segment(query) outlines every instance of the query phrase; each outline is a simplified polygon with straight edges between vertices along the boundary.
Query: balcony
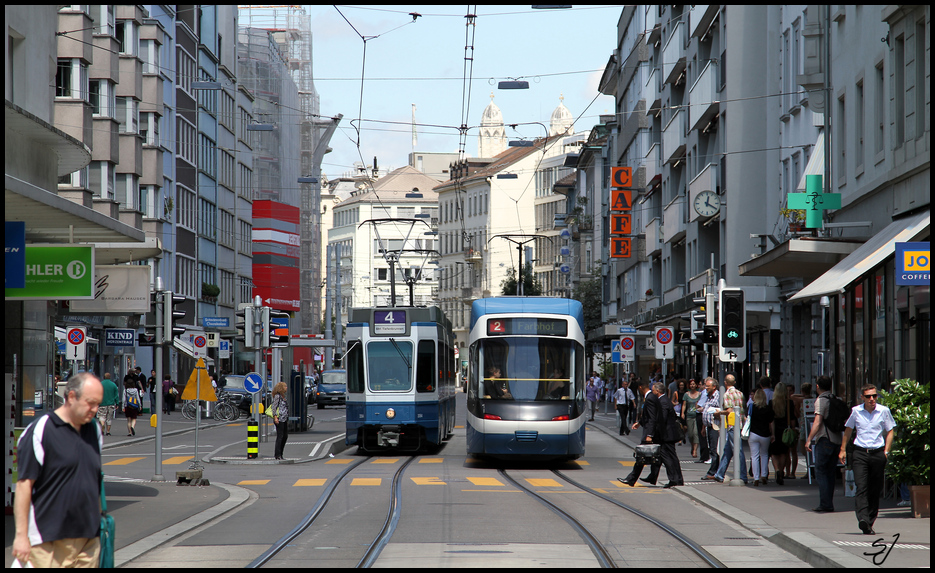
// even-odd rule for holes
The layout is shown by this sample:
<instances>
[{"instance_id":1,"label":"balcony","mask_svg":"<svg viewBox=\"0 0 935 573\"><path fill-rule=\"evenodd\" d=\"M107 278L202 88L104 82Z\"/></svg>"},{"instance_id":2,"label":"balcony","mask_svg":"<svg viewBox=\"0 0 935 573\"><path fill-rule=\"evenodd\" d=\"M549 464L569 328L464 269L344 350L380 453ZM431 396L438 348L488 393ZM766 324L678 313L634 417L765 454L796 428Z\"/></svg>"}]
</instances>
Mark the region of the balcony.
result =
<instances>
[{"instance_id":1,"label":"balcony","mask_svg":"<svg viewBox=\"0 0 935 573\"><path fill-rule=\"evenodd\" d=\"M671 119L664 128L662 133L663 155L663 162L669 163L684 156L686 143L686 127L688 114L683 110L679 110Z\"/></svg>"},{"instance_id":2,"label":"balcony","mask_svg":"<svg viewBox=\"0 0 935 573\"><path fill-rule=\"evenodd\" d=\"M689 27L691 37L702 37L705 33L717 15L719 9L719 5L694 5L689 15Z\"/></svg>"},{"instance_id":3,"label":"balcony","mask_svg":"<svg viewBox=\"0 0 935 573\"><path fill-rule=\"evenodd\" d=\"M662 52L662 76L663 82L670 83L674 83L685 68L686 51L685 48L685 31L687 27L683 22L679 22L674 28L671 33Z\"/></svg>"},{"instance_id":4,"label":"balcony","mask_svg":"<svg viewBox=\"0 0 935 573\"><path fill-rule=\"evenodd\" d=\"M663 225L664 241L671 243L677 241L684 237L686 233L685 215L686 203L684 195L678 195L666 206L663 212Z\"/></svg>"},{"instance_id":5,"label":"balcony","mask_svg":"<svg viewBox=\"0 0 935 573\"><path fill-rule=\"evenodd\" d=\"M661 174L661 167L659 159L659 150L660 146L658 143L654 143L650 148L644 159L643 163L645 178L644 180L647 187Z\"/></svg>"},{"instance_id":6,"label":"balcony","mask_svg":"<svg viewBox=\"0 0 935 573\"><path fill-rule=\"evenodd\" d=\"M680 284L673 287L667 290L663 293L663 297L662 304L669 304L680 299L684 296L685 285Z\"/></svg>"},{"instance_id":7,"label":"balcony","mask_svg":"<svg viewBox=\"0 0 935 573\"><path fill-rule=\"evenodd\" d=\"M709 61L700 75L695 82L690 91L689 124L691 130L700 129L706 126L707 122L718 112L719 104L717 93L717 66L715 61Z\"/></svg>"},{"instance_id":8,"label":"balcony","mask_svg":"<svg viewBox=\"0 0 935 573\"><path fill-rule=\"evenodd\" d=\"M646 115L656 115L660 112L661 100L661 93L659 87L659 75L658 70L654 68L650 73L647 81L644 93L646 102Z\"/></svg>"},{"instance_id":9,"label":"balcony","mask_svg":"<svg viewBox=\"0 0 935 573\"><path fill-rule=\"evenodd\" d=\"M654 217L644 227L646 239L646 256L649 257L661 251L662 244L661 233L661 225L658 217Z\"/></svg>"},{"instance_id":10,"label":"balcony","mask_svg":"<svg viewBox=\"0 0 935 573\"><path fill-rule=\"evenodd\" d=\"M466 249L464 252L465 262L470 264L479 263L482 261L482 257L481 253L479 249Z\"/></svg>"},{"instance_id":11,"label":"balcony","mask_svg":"<svg viewBox=\"0 0 935 573\"><path fill-rule=\"evenodd\" d=\"M689 206L694 205L694 201L697 195L703 191L711 190L717 192L717 176L718 166L710 162L696 177L692 179L689 185ZM699 218L699 216L692 207L689 212L690 216L689 221L693 221Z\"/></svg>"}]
</instances>

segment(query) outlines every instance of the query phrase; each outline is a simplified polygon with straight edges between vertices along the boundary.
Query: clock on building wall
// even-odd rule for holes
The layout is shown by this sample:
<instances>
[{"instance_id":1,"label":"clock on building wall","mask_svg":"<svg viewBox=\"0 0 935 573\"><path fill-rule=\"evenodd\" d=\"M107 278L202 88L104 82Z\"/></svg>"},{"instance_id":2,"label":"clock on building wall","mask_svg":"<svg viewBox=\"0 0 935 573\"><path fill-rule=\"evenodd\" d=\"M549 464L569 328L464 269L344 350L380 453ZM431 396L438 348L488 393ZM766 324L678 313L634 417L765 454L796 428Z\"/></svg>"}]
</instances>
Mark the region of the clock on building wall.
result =
<instances>
[{"instance_id":1,"label":"clock on building wall","mask_svg":"<svg viewBox=\"0 0 935 573\"><path fill-rule=\"evenodd\" d=\"M694 209L699 215L709 217L717 214L720 209L720 197L715 192L708 190L699 193L695 198L693 204Z\"/></svg>"}]
</instances>

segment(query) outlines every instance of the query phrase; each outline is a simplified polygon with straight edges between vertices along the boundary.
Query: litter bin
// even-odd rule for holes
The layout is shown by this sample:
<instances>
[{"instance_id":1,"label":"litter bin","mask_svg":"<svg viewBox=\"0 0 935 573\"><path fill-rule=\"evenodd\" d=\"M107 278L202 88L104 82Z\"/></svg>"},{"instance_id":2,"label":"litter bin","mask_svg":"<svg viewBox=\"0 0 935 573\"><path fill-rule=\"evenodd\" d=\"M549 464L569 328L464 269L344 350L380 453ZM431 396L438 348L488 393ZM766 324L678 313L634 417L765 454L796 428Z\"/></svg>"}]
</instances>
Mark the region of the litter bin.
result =
<instances>
[{"instance_id":1,"label":"litter bin","mask_svg":"<svg viewBox=\"0 0 935 573\"><path fill-rule=\"evenodd\" d=\"M307 430L307 409L308 407L305 389L304 378L300 372L293 370L290 374L289 393L288 391L290 415L288 425L290 432L303 432Z\"/></svg>"}]
</instances>

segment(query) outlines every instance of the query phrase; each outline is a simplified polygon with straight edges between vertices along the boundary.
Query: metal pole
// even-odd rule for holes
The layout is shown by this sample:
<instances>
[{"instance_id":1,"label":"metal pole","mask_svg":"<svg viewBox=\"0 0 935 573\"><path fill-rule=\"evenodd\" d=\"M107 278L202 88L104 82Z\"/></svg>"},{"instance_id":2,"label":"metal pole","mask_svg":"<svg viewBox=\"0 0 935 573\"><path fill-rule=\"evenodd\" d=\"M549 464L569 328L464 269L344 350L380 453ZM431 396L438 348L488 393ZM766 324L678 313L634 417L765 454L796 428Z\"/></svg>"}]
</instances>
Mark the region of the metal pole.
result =
<instances>
[{"instance_id":1,"label":"metal pole","mask_svg":"<svg viewBox=\"0 0 935 573\"><path fill-rule=\"evenodd\" d=\"M331 270L332 245L326 245L326 319L325 328L325 339L332 340L332 324L333 316L332 299L333 277ZM324 352L324 369L331 369L333 362L333 352L332 347L325 347Z\"/></svg>"},{"instance_id":2,"label":"metal pole","mask_svg":"<svg viewBox=\"0 0 935 573\"><path fill-rule=\"evenodd\" d=\"M734 447L734 457L733 461L734 467L734 475L730 482L730 486L743 486L744 482L742 478L743 474L746 470L745 464L741 463L742 444L741 433L741 412L742 408L735 405L734 410L733 443Z\"/></svg>"},{"instance_id":3,"label":"metal pole","mask_svg":"<svg viewBox=\"0 0 935 573\"><path fill-rule=\"evenodd\" d=\"M159 285L161 278L157 276L156 307L155 311L156 317L156 345L154 349L154 357L156 376L156 401L154 414L156 418L155 451L155 466L154 475L151 481L165 481L162 471L162 418L163 400L162 387L163 365L163 335L164 331L163 318L163 310L160 306L160 300L164 305L163 293L159 291Z\"/></svg>"}]
</instances>

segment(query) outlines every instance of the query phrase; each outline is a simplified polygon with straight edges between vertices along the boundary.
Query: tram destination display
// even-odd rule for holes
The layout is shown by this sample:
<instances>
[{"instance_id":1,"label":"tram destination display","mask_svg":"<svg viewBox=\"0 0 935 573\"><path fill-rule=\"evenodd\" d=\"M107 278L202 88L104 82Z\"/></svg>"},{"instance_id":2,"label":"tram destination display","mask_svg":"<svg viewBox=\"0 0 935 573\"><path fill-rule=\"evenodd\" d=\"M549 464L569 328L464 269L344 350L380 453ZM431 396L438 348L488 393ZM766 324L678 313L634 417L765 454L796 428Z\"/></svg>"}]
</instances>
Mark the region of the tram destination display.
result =
<instances>
[{"instance_id":1,"label":"tram destination display","mask_svg":"<svg viewBox=\"0 0 935 573\"><path fill-rule=\"evenodd\" d=\"M567 336L567 320L563 319L537 318L489 318L487 324L487 336L500 335L524 335L557 336L563 337Z\"/></svg>"}]
</instances>

